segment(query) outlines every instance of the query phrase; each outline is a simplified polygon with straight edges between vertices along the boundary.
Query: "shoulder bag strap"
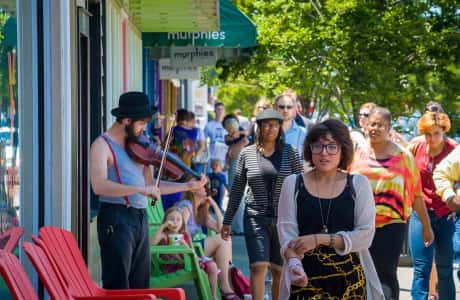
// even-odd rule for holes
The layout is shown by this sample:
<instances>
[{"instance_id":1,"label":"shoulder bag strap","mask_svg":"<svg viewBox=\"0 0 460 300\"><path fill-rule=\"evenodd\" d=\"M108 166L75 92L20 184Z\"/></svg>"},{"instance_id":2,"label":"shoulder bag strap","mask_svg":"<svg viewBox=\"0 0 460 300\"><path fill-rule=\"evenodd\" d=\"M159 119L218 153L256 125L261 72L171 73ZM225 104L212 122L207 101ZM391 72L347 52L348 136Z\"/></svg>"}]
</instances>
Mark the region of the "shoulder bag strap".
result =
<instances>
[{"instance_id":1,"label":"shoulder bag strap","mask_svg":"<svg viewBox=\"0 0 460 300\"><path fill-rule=\"evenodd\" d=\"M118 182L121 184L122 184L119 170L117 162L115 153L108 139L105 135L101 135L108 145L113 157L114 166ZM128 196L124 196L126 206L129 207L130 207L130 202Z\"/></svg>"},{"instance_id":2,"label":"shoulder bag strap","mask_svg":"<svg viewBox=\"0 0 460 300\"><path fill-rule=\"evenodd\" d=\"M354 175L352 174L347 174L347 185L349 186L351 195L353 199L354 201L356 197L356 193L353 183L353 179Z\"/></svg>"},{"instance_id":3,"label":"shoulder bag strap","mask_svg":"<svg viewBox=\"0 0 460 300\"><path fill-rule=\"evenodd\" d=\"M299 191L301 184L303 184L303 173L301 173L296 176L295 188L294 199L296 202L297 200L297 199Z\"/></svg>"}]
</instances>

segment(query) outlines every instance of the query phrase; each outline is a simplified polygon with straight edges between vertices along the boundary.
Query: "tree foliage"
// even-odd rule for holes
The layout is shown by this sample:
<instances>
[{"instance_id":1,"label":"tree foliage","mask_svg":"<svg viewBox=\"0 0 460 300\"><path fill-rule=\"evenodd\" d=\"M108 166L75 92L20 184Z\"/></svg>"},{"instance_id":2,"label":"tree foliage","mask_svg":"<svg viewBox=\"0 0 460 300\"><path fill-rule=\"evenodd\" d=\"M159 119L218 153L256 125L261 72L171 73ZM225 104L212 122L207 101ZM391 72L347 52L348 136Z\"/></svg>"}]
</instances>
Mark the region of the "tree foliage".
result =
<instances>
[{"instance_id":1,"label":"tree foliage","mask_svg":"<svg viewBox=\"0 0 460 300\"><path fill-rule=\"evenodd\" d=\"M317 0L304 1L288 0L256 1L240 0L235 2L256 24L258 31L258 46L251 61L218 67L218 72L222 82L221 89L224 96L227 89L235 89L235 84L242 83L241 89L256 87L261 94L273 97L287 87L294 88L306 101L315 97L317 105L316 110L320 112L338 113L345 119L352 122L360 104L371 101L390 109L395 116L412 114L415 110L422 110L425 103L431 100L439 101L451 115L455 128L459 128L456 113L460 105L460 18L458 2L454 0L429 1L425 0L390 1L380 0L350 0L346 1L332 0L325 1Z\"/></svg>"}]
</instances>

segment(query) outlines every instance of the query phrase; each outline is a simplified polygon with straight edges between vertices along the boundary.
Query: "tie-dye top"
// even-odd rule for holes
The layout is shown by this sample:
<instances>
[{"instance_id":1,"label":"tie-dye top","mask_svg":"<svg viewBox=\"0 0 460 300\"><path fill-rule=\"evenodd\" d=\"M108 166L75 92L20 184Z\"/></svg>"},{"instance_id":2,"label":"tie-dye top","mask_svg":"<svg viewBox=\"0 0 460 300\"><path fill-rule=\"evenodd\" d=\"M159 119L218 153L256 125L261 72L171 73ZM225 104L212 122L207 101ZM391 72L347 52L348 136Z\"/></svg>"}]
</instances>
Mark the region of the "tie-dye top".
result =
<instances>
[{"instance_id":1,"label":"tie-dye top","mask_svg":"<svg viewBox=\"0 0 460 300\"><path fill-rule=\"evenodd\" d=\"M377 160L369 156L368 152L360 148L355 154L355 158L351 167L351 173L358 173L367 177L371 184L373 191L376 208L376 227L381 227L393 223L405 223L410 215L412 208L414 197L422 195L421 188L421 179L412 154L407 150L396 144L397 149L395 154L389 158L384 160Z\"/></svg>"}]
</instances>

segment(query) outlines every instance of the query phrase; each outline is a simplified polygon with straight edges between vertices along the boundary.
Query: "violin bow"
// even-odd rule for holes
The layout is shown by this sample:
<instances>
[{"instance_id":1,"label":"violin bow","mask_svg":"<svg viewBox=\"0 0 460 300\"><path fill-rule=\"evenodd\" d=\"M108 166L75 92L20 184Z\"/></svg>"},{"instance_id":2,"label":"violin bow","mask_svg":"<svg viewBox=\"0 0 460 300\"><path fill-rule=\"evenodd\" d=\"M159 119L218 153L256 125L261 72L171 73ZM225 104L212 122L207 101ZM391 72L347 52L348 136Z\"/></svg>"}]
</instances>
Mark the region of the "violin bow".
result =
<instances>
[{"instance_id":1,"label":"violin bow","mask_svg":"<svg viewBox=\"0 0 460 300\"><path fill-rule=\"evenodd\" d=\"M176 120L175 114L174 114L169 117L169 122L170 120L171 124L169 128L167 137L160 164L159 169L157 174L155 186L158 188L163 167L165 159L166 159L166 152L167 154L169 148L172 131L173 127L175 126Z\"/></svg>"}]
</instances>

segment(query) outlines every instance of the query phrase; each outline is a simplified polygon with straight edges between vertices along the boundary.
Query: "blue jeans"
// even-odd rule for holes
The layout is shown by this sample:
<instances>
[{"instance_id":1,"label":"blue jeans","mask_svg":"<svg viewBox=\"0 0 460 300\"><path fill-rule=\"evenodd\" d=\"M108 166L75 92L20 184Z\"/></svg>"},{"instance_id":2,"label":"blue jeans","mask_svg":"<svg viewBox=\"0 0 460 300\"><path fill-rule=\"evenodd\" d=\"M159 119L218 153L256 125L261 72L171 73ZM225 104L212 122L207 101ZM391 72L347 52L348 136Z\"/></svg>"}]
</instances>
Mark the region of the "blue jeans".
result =
<instances>
[{"instance_id":1,"label":"blue jeans","mask_svg":"<svg viewBox=\"0 0 460 300\"><path fill-rule=\"evenodd\" d=\"M422 234L422 226L419 217L414 211L410 217L409 226L409 245L414 267L414 274L411 293L413 299L427 299L428 297L430 275L434 256L438 275L438 289L439 299L455 299L455 287L453 279L453 250L452 239L454 232L454 224L453 220L448 220L446 216L438 218L432 210L428 212L430 219L433 232L435 238L433 244L428 247L424 246Z\"/></svg>"},{"instance_id":2,"label":"blue jeans","mask_svg":"<svg viewBox=\"0 0 460 300\"><path fill-rule=\"evenodd\" d=\"M457 263L460 263L460 213L457 213L457 217L455 225L455 232L453 238L453 249L455 257L456 257ZM460 282L460 266L459 269L457 272L457 277Z\"/></svg>"}]
</instances>

